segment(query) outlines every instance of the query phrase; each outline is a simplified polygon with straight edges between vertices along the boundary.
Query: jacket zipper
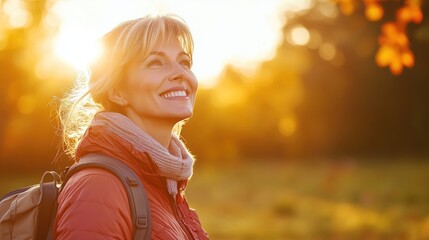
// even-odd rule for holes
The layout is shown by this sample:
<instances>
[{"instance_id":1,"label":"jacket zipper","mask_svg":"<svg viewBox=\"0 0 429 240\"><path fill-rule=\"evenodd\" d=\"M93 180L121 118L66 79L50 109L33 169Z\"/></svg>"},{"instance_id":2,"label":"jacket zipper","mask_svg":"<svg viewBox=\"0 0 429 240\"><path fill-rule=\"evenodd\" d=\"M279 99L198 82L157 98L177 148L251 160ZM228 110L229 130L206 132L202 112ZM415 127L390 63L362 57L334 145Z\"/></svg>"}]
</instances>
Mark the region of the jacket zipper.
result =
<instances>
[{"instance_id":1,"label":"jacket zipper","mask_svg":"<svg viewBox=\"0 0 429 240\"><path fill-rule=\"evenodd\" d=\"M175 198L175 196L173 196L168 193L168 191L166 188L167 194L169 195L170 201L171 206L172 204L174 215L177 221L189 239L195 239L194 236L189 229L182 221L182 220L179 215L177 205L177 201ZM152 165L157 169L157 167L152 158L146 151L145 154L149 160ZM165 186L167 186L167 182L166 178L163 179L164 185ZM180 192L176 193L179 194L180 194Z\"/></svg>"},{"instance_id":2,"label":"jacket zipper","mask_svg":"<svg viewBox=\"0 0 429 240\"><path fill-rule=\"evenodd\" d=\"M183 222L180 216L179 216L177 204L177 199L176 201L175 197L170 195L170 202L172 203L173 207L173 211L176 218L179 224L185 232L189 239L195 239L189 229ZM181 193L176 193L179 194Z\"/></svg>"}]
</instances>

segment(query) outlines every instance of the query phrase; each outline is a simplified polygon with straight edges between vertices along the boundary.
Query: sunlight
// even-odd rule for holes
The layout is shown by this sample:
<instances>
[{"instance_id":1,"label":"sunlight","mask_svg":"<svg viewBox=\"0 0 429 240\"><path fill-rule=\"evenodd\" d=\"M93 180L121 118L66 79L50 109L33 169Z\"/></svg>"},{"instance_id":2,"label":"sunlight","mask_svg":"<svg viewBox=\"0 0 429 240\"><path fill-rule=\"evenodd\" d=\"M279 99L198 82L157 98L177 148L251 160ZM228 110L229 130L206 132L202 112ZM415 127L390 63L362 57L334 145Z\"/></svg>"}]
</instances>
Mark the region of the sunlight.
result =
<instances>
[{"instance_id":1,"label":"sunlight","mask_svg":"<svg viewBox=\"0 0 429 240\"><path fill-rule=\"evenodd\" d=\"M311 7L311 0L302 1L280 0L256 0L252 1L238 0L234 1L222 0L215 1L203 0L197 1L149 0L145 1L131 0L124 1L114 0L96 0L92 1L80 0L63 0L57 2L54 7L54 12L61 20L60 31L56 39L55 50L59 58L69 63L76 68L80 69L86 66L97 54L98 48L95 43L102 35L120 22L130 19L152 14L175 13L182 17L188 24L194 36L195 42L194 63L193 70L203 86L212 86L223 69L225 65L230 64L245 70L253 70L259 62L272 58L281 39L281 30L285 20L284 11L298 11Z\"/></svg>"},{"instance_id":2,"label":"sunlight","mask_svg":"<svg viewBox=\"0 0 429 240\"><path fill-rule=\"evenodd\" d=\"M72 31L66 32L62 30L54 41L55 43L54 48L56 55L67 62L71 65L78 70L82 70L86 68L97 57L100 52L101 48L97 41L87 41L87 35L82 34L78 35Z\"/></svg>"}]
</instances>

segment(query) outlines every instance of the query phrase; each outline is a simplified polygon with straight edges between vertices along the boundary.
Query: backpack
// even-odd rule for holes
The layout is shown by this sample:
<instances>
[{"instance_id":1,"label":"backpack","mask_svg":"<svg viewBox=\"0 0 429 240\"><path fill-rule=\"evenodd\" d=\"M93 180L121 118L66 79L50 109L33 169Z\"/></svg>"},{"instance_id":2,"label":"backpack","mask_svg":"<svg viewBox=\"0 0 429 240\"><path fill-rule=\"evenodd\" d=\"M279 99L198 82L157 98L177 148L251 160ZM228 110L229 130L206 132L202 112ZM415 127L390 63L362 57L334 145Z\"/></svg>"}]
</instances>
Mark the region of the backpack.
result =
<instances>
[{"instance_id":1,"label":"backpack","mask_svg":"<svg viewBox=\"0 0 429 240\"><path fill-rule=\"evenodd\" d=\"M133 170L124 163L108 156L97 154L89 154L81 159L78 163L73 165L65 170L63 182L59 174L53 171L48 171L44 173L39 184L15 190L8 193L0 199L0 239L4 240L13 239L54 239L54 225L57 207L57 198L61 190L73 174L83 169L90 168L101 168L110 172L120 179L127 193L128 197L133 227L133 239L151 239L151 219L149 202L144 188L138 177Z\"/></svg>"}]
</instances>

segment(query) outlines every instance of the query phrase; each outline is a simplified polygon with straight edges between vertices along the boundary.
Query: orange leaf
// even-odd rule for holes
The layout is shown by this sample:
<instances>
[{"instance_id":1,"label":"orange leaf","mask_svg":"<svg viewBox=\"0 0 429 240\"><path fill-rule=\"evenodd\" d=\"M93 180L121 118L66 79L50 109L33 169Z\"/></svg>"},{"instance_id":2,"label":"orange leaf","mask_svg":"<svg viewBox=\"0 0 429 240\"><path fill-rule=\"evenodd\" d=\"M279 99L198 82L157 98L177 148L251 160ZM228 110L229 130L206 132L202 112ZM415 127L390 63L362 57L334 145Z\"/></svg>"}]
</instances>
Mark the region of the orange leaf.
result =
<instances>
[{"instance_id":1,"label":"orange leaf","mask_svg":"<svg viewBox=\"0 0 429 240\"><path fill-rule=\"evenodd\" d=\"M395 60L391 62L390 66L390 70L394 75L398 75L402 73L403 69L403 66L400 60L399 59L395 59Z\"/></svg>"},{"instance_id":2,"label":"orange leaf","mask_svg":"<svg viewBox=\"0 0 429 240\"><path fill-rule=\"evenodd\" d=\"M403 65L408 67L410 68L414 66L414 57L411 51L409 51L409 50L401 54L401 61Z\"/></svg>"},{"instance_id":3,"label":"orange leaf","mask_svg":"<svg viewBox=\"0 0 429 240\"><path fill-rule=\"evenodd\" d=\"M376 55L376 62L379 66L383 67L387 66L392 63L393 59L396 58L397 53L396 55L395 49L391 48L393 47L385 46L381 46L378 51Z\"/></svg>"},{"instance_id":4,"label":"orange leaf","mask_svg":"<svg viewBox=\"0 0 429 240\"><path fill-rule=\"evenodd\" d=\"M376 21L380 20L383 16L384 12L384 9L380 6L382 5L378 4L374 3L375 4L370 4L366 6L365 13L366 17L371 21Z\"/></svg>"},{"instance_id":5,"label":"orange leaf","mask_svg":"<svg viewBox=\"0 0 429 240\"><path fill-rule=\"evenodd\" d=\"M398 20L399 21L404 23L413 22L417 24L422 22L423 16L422 12L419 6L404 6L406 7L402 7L398 10L396 15Z\"/></svg>"},{"instance_id":6,"label":"orange leaf","mask_svg":"<svg viewBox=\"0 0 429 240\"><path fill-rule=\"evenodd\" d=\"M412 11L411 21L417 24L421 23L423 19L423 14L420 8L421 7L414 7L413 6Z\"/></svg>"},{"instance_id":7,"label":"orange leaf","mask_svg":"<svg viewBox=\"0 0 429 240\"><path fill-rule=\"evenodd\" d=\"M407 47L409 43L408 38L405 34L406 33L400 33L396 36L395 41L398 45L399 45L403 47Z\"/></svg>"},{"instance_id":8,"label":"orange leaf","mask_svg":"<svg viewBox=\"0 0 429 240\"><path fill-rule=\"evenodd\" d=\"M401 22L408 23L410 20L412 16L412 13L410 8L406 6L404 6L397 10L396 14L397 20Z\"/></svg>"},{"instance_id":9,"label":"orange leaf","mask_svg":"<svg viewBox=\"0 0 429 240\"><path fill-rule=\"evenodd\" d=\"M353 0L342 0L340 4L341 4L340 7L342 12L346 15L350 15L354 12L355 8L355 4L354 4Z\"/></svg>"},{"instance_id":10,"label":"orange leaf","mask_svg":"<svg viewBox=\"0 0 429 240\"><path fill-rule=\"evenodd\" d=\"M396 24L392 22L389 22L382 25L382 33L385 35L379 39L379 42L382 43L398 44L402 47L407 47L409 43L407 36L401 28L401 27Z\"/></svg>"},{"instance_id":11,"label":"orange leaf","mask_svg":"<svg viewBox=\"0 0 429 240\"><path fill-rule=\"evenodd\" d=\"M387 37L384 35L380 35L378 38L379 45L387 45L391 44L392 41Z\"/></svg>"},{"instance_id":12,"label":"orange leaf","mask_svg":"<svg viewBox=\"0 0 429 240\"><path fill-rule=\"evenodd\" d=\"M397 27L394 22L389 22L384 24L383 23L382 29L382 33L383 33L388 36L396 35L397 31L398 33Z\"/></svg>"}]
</instances>

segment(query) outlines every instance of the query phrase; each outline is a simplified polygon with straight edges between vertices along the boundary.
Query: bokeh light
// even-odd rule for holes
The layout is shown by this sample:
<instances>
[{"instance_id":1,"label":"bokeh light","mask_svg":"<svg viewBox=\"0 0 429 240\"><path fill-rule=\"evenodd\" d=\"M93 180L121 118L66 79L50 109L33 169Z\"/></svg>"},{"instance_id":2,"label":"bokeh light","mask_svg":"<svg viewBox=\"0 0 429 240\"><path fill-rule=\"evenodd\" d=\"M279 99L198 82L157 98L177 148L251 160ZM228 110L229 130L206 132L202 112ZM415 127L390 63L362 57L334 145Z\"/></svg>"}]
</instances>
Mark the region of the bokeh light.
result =
<instances>
[{"instance_id":1,"label":"bokeh light","mask_svg":"<svg viewBox=\"0 0 429 240\"><path fill-rule=\"evenodd\" d=\"M327 42L321 45L319 49L319 54L321 58L327 61L329 61L333 60L336 55L336 49L333 43Z\"/></svg>"},{"instance_id":2,"label":"bokeh light","mask_svg":"<svg viewBox=\"0 0 429 240\"><path fill-rule=\"evenodd\" d=\"M300 45L302 46L307 44L310 40L310 34L308 30L303 26L302 25L298 25L298 26L293 27L290 32L290 37L289 39L292 44L296 45Z\"/></svg>"},{"instance_id":3,"label":"bokeh light","mask_svg":"<svg viewBox=\"0 0 429 240\"><path fill-rule=\"evenodd\" d=\"M3 6L3 11L8 17L8 22L11 28L18 28L23 27L30 23L31 21L31 15L27 12L24 4L22 0L6 0Z\"/></svg>"}]
</instances>

